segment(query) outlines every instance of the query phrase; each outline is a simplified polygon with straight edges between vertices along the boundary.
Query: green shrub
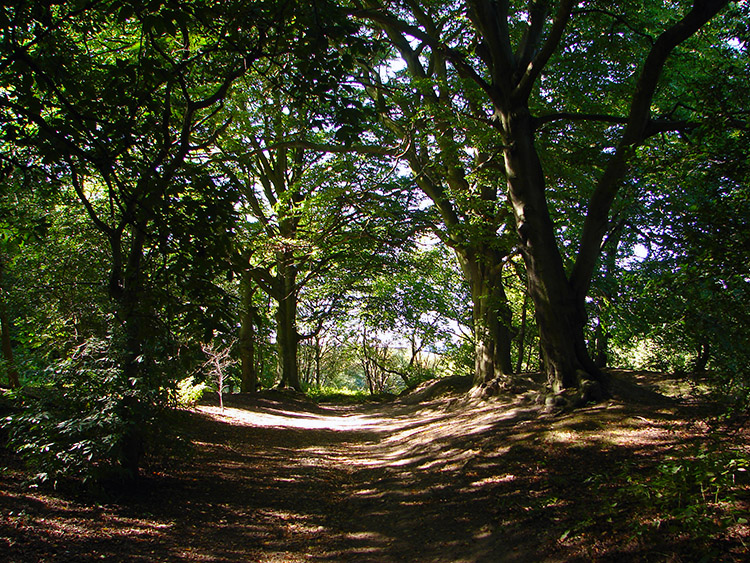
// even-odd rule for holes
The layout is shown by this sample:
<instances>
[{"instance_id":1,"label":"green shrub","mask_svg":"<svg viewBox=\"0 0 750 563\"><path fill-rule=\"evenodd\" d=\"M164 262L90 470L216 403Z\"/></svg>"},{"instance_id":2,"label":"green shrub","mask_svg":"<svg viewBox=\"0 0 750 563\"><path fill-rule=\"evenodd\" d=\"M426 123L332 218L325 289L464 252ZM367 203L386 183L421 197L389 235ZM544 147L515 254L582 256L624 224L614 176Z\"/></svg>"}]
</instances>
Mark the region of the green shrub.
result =
<instances>
[{"instance_id":1,"label":"green shrub","mask_svg":"<svg viewBox=\"0 0 750 563\"><path fill-rule=\"evenodd\" d=\"M190 408L196 405L208 387L206 383L202 382L196 383L194 377L190 376L178 382L176 392L176 401L178 406Z\"/></svg>"},{"instance_id":2,"label":"green shrub","mask_svg":"<svg viewBox=\"0 0 750 563\"><path fill-rule=\"evenodd\" d=\"M71 356L50 367L46 380L50 382L47 386L24 390L18 394L19 413L8 416L3 420L3 426L9 430L9 443L27 462L36 473L36 480L56 485L61 478L68 477L76 478L90 484L114 479L131 480L137 472L137 465L148 437L156 431L157 413L166 402L164 390L150 388L140 381L126 380L116 362L117 355L112 353L107 341L95 339L89 341L75 350Z\"/></svg>"},{"instance_id":3,"label":"green shrub","mask_svg":"<svg viewBox=\"0 0 750 563\"><path fill-rule=\"evenodd\" d=\"M742 487L737 480L744 480L750 467L750 459L745 452L727 447L726 443L710 441L705 443L685 446L664 459L657 465L655 473L647 476L625 470L621 478L625 482L617 492L621 498L638 499L644 507L644 516L652 511L651 517L637 523L637 534L667 530L677 534L688 533L694 542L710 545L720 531L746 516L741 505L736 503Z\"/></svg>"},{"instance_id":4,"label":"green shrub","mask_svg":"<svg viewBox=\"0 0 750 563\"><path fill-rule=\"evenodd\" d=\"M372 396L366 391L359 389L354 389L343 387L334 387L327 386L319 388L313 386L304 393L309 397L316 402L362 403L370 400Z\"/></svg>"}]
</instances>

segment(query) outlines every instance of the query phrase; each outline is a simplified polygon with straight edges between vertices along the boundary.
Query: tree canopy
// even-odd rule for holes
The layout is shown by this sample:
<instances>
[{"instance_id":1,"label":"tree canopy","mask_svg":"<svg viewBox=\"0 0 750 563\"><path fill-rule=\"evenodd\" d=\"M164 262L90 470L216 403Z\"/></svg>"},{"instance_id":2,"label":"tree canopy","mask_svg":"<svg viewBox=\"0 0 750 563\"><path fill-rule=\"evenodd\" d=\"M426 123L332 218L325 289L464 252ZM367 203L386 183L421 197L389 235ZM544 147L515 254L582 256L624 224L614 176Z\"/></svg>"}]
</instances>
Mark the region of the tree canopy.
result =
<instances>
[{"instance_id":1,"label":"tree canopy","mask_svg":"<svg viewBox=\"0 0 750 563\"><path fill-rule=\"evenodd\" d=\"M607 394L606 362L700 372L733 397L748 401L750 168L749 45L750 4L742 1L643 2L459 0L320 0L310 3L177 0L38 3L19 0L0 6L0 328L4 380L12 387L61 383L56 422L76 420L58 440L62 452L88 439L100 459L114 461L133 475L159 410L175 402L179 383L200 373L205 351L235 345L240 367L228 367L228 381L249 392L270 384L302 389L327 381L396 392L431 375L468 374L480 390L511 383L521 370L545 372L551 394L574 387L583 403ZM65 385L83 380L92 402ZM97 443L96 431L112 438Z\"/></svg>"}]
</instances>

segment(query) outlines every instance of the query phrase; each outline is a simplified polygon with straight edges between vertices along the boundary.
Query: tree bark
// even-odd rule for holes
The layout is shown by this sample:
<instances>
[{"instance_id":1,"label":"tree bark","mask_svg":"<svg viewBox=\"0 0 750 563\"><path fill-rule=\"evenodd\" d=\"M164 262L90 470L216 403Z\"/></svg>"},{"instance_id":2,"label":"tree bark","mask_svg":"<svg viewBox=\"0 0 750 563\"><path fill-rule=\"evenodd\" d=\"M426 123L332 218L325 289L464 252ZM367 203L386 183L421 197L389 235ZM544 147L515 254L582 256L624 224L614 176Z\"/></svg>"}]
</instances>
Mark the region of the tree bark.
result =
<instances>
[{"instance_id":1,"label":"tree bark","mask_svg":"<svg viewBox=\"0 0 750 563\"><path fill-rule=\"evenodd\" d=\"M456 249L465 276L470 285L472 297L475 349L475 360L474 383L478 385L489 381L496 377L509 376L513 373L511 357L511 313L502 282L502 260L499 254L488 249L481 249L473 251L465 249Z\"/></svg>"},{"instance_id":2,"label":"tree bark","mask_svg":"<svg viewBox=\"0 0 750 563\"><path fill-rule=\"evenodd\" d=\"M298 354L299 334L297 330L297 314L298 300L296 282L296 269L290 251L285 251L278 265L279 271L278 276L282 291L278 301L277 320L277 342L279 354L280 387L289 387L297 391L302 391L298 368Z\"/></svg>"},{"instance_id":3,"label":"tree bark","mask_svg":"<svg viewBox=\"0 0 750 563\"><path fill-rule=\"evenodd\" d=\"M259 380L255 360L255 328L257 321L256 310L253 306L254 289L249 271L244 271L242 275L242 305L238 343L241 366L241 377L240 390L244 393L257 393L259 385Z\"/></svg>"},{"instance_id":4,"label":"tree bark","mask_svg":"<svg viewBox=\"0 0 750 563\"><path fill-rule=\"evenodd\" d=\"M0 256L0 346L8 379L9 386L14 389L20 388L20 380L14 358L10 332L11 323L7 308L5 297L5 291L3 285L4 277L3 279L5 262L4 257Z\"/></svg>"},{"instance_id":5,"label":"tree bark","mask_svg":"<svg viewBox=\"0 0 750 563\"><path fill-rule=\"evenodd\" d=\"M113 264L109 287L110 298L116 303L117 317L124 334L124 339L121 352L121 396L118 401L117 412L123 424L123 430L118 442L119 452L119 461L127 479L133 480L138 477L142 457L144 452L143 419L144 412L149 406L143 404L139 395L155 383L150 381L148 371L150 358L144 358L143 345L149 319L145 310L148 306L143 285L142 264L146 239L145 227L134 225L127 261L123 264L121 251L123 239L119 236L112 240Z\"/></svg>"},{"instance_id":6,"label":"tree bark","mask_svg":"<svg viewBox=\"0 0 750 563\"><path fill-rule=\"evenodd\" d=\"M521 252L527 272L529 293L534 303L544 363L550 385L555 392L564 388L577 386L585 379L598 379L599 373L589 355L583 335L586 319L577 306L576 296L567 278L554 233L554 225L549 214L545 191L544 173L534 144L534 132L530 112L525 104L515 106L511 111L499 112L505 139L504 157L509 197L513 206Z\"/></svg>"}]
</instances>

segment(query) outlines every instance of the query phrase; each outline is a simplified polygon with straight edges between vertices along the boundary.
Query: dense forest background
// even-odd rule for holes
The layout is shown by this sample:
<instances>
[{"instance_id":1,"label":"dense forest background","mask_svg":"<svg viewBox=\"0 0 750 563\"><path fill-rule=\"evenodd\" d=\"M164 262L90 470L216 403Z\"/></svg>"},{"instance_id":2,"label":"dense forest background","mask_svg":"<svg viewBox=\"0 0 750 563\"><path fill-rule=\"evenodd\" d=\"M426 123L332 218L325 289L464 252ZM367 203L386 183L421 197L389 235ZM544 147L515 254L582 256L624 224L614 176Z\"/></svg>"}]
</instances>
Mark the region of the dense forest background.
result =
<instances>
[{"instance_id":1,"label":"dense forest background","mask_svg":"<svg viewBox=\"0 0 750 563\"><path fill-rule=\"evenodd\" d=\"M339 0L253 2L86 0L50 3L15 1L0 6L0 307L3 382L24 410L7 420L15 446L37 462L44 479L65 473L99 476L103 470L136 474L145 448L162 431L165 412L204 388L252 393L274 385L310 392L397 393L431 378L465 374L487 395L528 371L546 372L551 394L571 388L583 402L607 396L606 366L664 371L704 382L736 412L746 412L750 397L750 105L750 3L743 1L652 2Z\"/></svg>"}]
</instances>

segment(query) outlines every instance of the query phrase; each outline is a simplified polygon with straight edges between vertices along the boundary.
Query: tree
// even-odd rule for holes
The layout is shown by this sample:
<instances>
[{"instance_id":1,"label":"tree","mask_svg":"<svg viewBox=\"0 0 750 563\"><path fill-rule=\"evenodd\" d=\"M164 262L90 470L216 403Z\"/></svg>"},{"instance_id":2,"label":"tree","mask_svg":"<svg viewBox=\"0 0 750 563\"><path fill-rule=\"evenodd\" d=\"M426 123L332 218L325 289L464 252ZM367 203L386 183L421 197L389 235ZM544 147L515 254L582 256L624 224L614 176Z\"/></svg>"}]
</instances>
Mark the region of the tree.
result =
<instances>
[{"instance_id":1,"label":"tree","mask_svg":"<svg viewBox=\"0 0 750 563\"><path fill-rule=\"evenodd\" d=\"M223 402L224 391L226 387L225 382L228 375L227 371L233 365L234 361L231 357L232 344L224 345L212 343L204 343L201 347L204 354L207 358L203 366L206 373L216 387L219 398L219 405L222 411L224 410L224 400Z\"/></svg>"},{"instance_id":2,"label":"tree","mask_svg":"<svg viewBox=\"0 0 750 563\"><path fill-rule=\"evenodd\" d=\"M256 287L251 277L249 269L245 269L242 273L240 289L240 324L238 344L241 368L241 393L256 393L259 388L259 375L256 362L256 335L259 324L259 317L257 308L254 302L254 296L256 292Z\"/></svg>"},{"instance_id":3,"label":"tree","mask_svg":"<svg viewBox=\"0 0 750 563\"><path fill-rule=\"evenodd\" d=\"M310 70L308 61L289 60L280 68L253 75L237 91L234 101L234 119L220 140L221 153L214 160L233 188L241 193L242 213L246 214L244 244L238 237L239 270L247 279L243 283L250 288L250 281L276 301L276 335L279 357L280 385L301 390L297 353L299 342L320 332L323 316L331 314L357 277L356 272L373 267L378 260L379 249L392 240L404 240L404 230L410 228L410 221L397 225L391 220L402 216L403 187L382 164L382 147L351 144L359 129L356 124L365 110L356 90L343 85L341 99L330 100L319 95L320 82L327 86L343 79L346 55L352 47L338 45L339 53L326 43L322 48L333 50L330 61L319 53L319 77L314 81L300 83L302 71ZM310 311L308 317L309 333L301 333L299 311L302 293L323 276L327 276L328 296L316 296L319 303L328 302L322 310ZM333 33L330 28L320 32Z\"/></svg>"},{"instance_id":4,"label":"tree","mask_svg":"<svg viewBox=\"0 0 750 563\"><path fill-rule=\"evenodd\" d=\"M456 254L471 291L475 353L475 382L479 384L497 377L502 378L511 374L511 312L502 282L502 271L515 246L509 226L511 212L504 198L498 195L499 170L497 160L499 150L478 123L484 120L483 111L476 103L476 93L466 89L449 67L447 57L437 49L426 54L426 44L415 44L408 31L389 18L372 17L371 21L383 30L392 48L391 54L363 64L364 71L360 78L370 91L381 113L380 117L391 131L400 137L406 149L400 154L409 164L413 180L433 203L435 232ZM415 20L430 33L439 34L441 25L455 13L447 6L443 12L411 3L409 7ZM393 71L394 56L402 61L403 70ZM384 10L377 2L366 2L369 7Z\"/></svg>"},{"instance_id":5,"label":"tree","mask_svg":"<svg viewBox=\"0 0 750 563\"><path fill-rule=\"evenodd\" d=\"M11 322L8 311L6 300L3 294L5 292L3 278L5 267L5 257L0 254L0 348L2 352L3 363L7 374L9 386L12 388L20 388L20 382L15 360L14 358L10 332L11 328Z\"/></svg>"},{"instance_id":6,"label":"tree","mask_svg":"<svg viewBox=\"0 0 750 563\"><path fill-rule=\"evenodd\" d=\"M2 182L0 190L0 266L0 350L2 354L2 365L7 375L8 385L12 388L19 388L21 384L13 349L12 322L10 307L11 284L9 280L8 271L17 257L25 240L44 229L44 222L26 206L10 204L11 198L17 204L19 195L28 195L23 188L24 182L12 165L12 157L10 152L0 162L2 166Z\"/></svg>"},{"instance_id":7,"label":"tree","mask_svg":"<svg viewBox=\"0 0 750 563\"><path fill-rule=\"evenodd\" d=\"M598 378L599 372L590 357L585 343L586 299L597 266L602 242L611 226L610 213L638 147L658 133L687 131L690 117L699 118L700 111L675 112L686 89L674 88L659 90L669 58L700 31L728 3L724 0L698 0L678 15L671 6L642 9L635 3L621 4L615 10L592 1L581 5L565 0L553 7L548 1L521 5L487 0L469 0L465 3L424 6L420 2L392 3L369 2L354 14L383 28L392 29L408 38L414 51L424 59L446 59L465 85L463 89L482 93L474 102L484 109L484 123L495 131L502 156L502 169L534 305L547 377L554 390ZM543 129L553 124L561 126L557 137L580 135L578 128L599 124L605 131L606 145L599 149L593 183L579 186L589 191L581 208L584 219L573 266L567 270L554 219L556 187L545 172L546 148L538 145ZM681 61L689 83L696 61ZM605 59L598 55L602 40L609 43ZM587 93L596 103L582 99L581 92ZM718 48L710 35L708 49Z\"/></svg>"},{"instance_id":8,"label":"tree","mask_svg":"<svg viewBox=\"0 0 750 563\"><path fill-rule=\"evenodd\" d=\"M55 170L45 166L28 151L3 142L3 155L0 159L0 251L2 255L2 335L3 355L12 385L21 385L45 366L44 362L65 354L102 326L104 307L96 292L101 274L102 254L98 249L85 248L85 240L102 242L81 217L82 208L75 205L75 196L61 186Z\"/></svg>"},{"instance_id":9,"label":"tree","mask_svg":"<svg viewBox=\"0 0 750 563\"><path fill-rule=\"evenodd\" d=\"M9 331L21 382L39 382L39 374L53 361L65 356L88 339L106 333L111 307L102 289L107 270L106 242L86 219L84 211L71 191L56 187L57 194L47 194L42 190L31 191L43 182L55 182L41 170L32 170L16 189L0 198L4 214L4 233L9 237L2 242L6 257L3 279L7 311L12 323Z\"/></svg>"},{"instance_id":10,"label":"tree","mask_svg":"<svg viewBox=\"0 0 750 563\"><path fill-rule=\"evenodd\" d=\"M622 282L615 297L620 302L618 320L610 325L625 361L633 361L633 345L623 346L635 340L649 346L642 361L654 369L697 374L718 385L727 395L746 401L748 384L747 353L749 339L747 310L749 269L744 257L749 240L745 226L750 218L748 183L747 131L723 136L707 125L694 133L695 144L673 144L669 161L656 173L643 176L644 183L669 181L670 189L667 195L653 189L653 197L643 199L630 212L618 263L620 271L614 273ZM640 250L640 259L627 258L637 244Z\"/></svg>"},{"instance_id":11,"label":"tree","mask_svg":"<svg viewBox=\"0 0 750 563\"><path fill-rule=\"evenodd\" d=\"M434 240L426 239L430 244L423 244L399 253L396 260L385 269L374 273L362 286L362 294L357 303L363 353L371 350L375 355L369 364L381 362L380 371L400 377L406 387L412 387L432 374L427 364L435 364L424 360L432 355L436 357L449 356L451 349L469 333L473 336L471 307L467 303L470 294L461 277L460 267L449 249ZM455 370L463 372L462 365Z\"/></svg>"},{"instance_id":12,"label":"tree","mask_svg":"<svg viewBox=\"0 0 750 563\"><path fill-rule=\"evenodd\" d=\"M195 177L190 162L213 139L212 119L233 83L254 62L267 54L267 46L286 17L275 6L205 5L201 2L173 3L107 2L84 4L45 5L34 2L17 2L0 10L3 83L15 85L2 91L0 102L6 141L33 148L44 161L61 165L60 173L74 189L91 222L107 240L109 252L108 294L114 304L121 339L119 365L122 369L120 413L132 421L122 439L123 465L135 476L140 458L138 419L147 410L150 392L163 386L151 368L157 356L154 325L159 305L153 294L148 271L154 268L160 242L171 235L160 228L186 186L209 189L213 183Z\"/></svg>"}]
</instances>

